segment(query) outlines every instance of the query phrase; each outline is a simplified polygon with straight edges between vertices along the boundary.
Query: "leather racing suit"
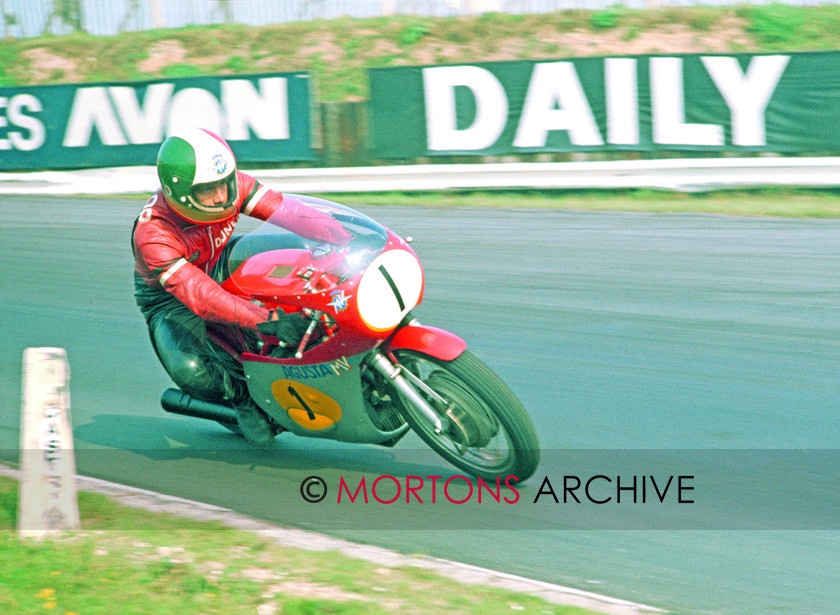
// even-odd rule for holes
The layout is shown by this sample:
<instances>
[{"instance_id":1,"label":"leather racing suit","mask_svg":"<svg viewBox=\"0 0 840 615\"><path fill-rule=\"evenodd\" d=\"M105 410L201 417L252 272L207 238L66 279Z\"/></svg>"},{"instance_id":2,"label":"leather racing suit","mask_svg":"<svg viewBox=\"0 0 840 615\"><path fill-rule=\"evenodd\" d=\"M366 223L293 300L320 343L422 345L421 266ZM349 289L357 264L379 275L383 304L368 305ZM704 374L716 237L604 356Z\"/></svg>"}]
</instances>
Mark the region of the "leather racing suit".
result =
<instances>
[{"instance_id":1,"label":"leather racing suit","mask_svg":"<svg viewBox=\"0 0 840 615\"><path fill-rule=\"evenodd\" d=\"M246 330L237 332L246 336L270 316L267 309L229 293L220 286L234 228L241 213L261 220L282 220L283 227L307 238L343 244L349 240L349 235L336 221L293 198L272 191L247 174L237 171L238 198L233 216L220 222L199 225L185 219L168 206L160 189L150 197L136 221L132 234L132 246L135 258L135 299L146 321L155 352L169 375L184 392L207 401L236 401L248 394L239 364L207 337L207 322Z\"/></svg>"}]
</instances>

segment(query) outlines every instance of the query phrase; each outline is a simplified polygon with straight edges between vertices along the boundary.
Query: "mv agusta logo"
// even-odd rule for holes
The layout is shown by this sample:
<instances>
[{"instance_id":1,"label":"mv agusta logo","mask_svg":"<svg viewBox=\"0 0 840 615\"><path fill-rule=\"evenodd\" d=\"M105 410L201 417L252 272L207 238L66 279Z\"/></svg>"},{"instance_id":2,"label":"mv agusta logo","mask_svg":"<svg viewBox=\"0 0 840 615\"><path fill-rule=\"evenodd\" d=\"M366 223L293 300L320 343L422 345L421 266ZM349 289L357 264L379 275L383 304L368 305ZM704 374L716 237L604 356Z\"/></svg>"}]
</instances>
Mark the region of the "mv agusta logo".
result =
<instances>
[{"instance_id":1,"label":"mv agusta logo","mask_svg":"<svg viewBox=\"0 0 840 615\"><path fill-rule=\"evenodd\" d=\"M227 163L224 158L221 154L217 154L213 156L213 168L216 173L221 176L227 171Z\"/></svg>"},{"instance_id":2,"label":"mv agusta logo","mask_svg":"<svg viewBox=\"0 0 840 615\"><path fill-rule=\"evenodd\" d=\"M351 295L345 295L344 290L333 290L330 294L333 300L326 305L334 308L336 313L340 313L347 308L347 300L353 296Z\"/></svg>"}]
</instances>

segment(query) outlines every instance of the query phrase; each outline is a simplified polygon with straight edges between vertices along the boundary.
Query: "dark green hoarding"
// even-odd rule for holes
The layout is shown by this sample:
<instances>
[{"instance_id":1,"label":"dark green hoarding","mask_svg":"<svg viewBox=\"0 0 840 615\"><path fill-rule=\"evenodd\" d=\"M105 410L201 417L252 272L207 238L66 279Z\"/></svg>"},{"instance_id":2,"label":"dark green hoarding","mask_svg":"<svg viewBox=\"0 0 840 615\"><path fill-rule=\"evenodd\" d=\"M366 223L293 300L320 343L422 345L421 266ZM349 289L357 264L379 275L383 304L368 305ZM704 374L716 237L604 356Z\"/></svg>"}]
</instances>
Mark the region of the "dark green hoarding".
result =
<instances>
[{"instance_id":1,"label":"dark green hoarding","mask_svg":"<svg viewBox=\"0 0 840 615\"><path fill-rule=\"evenodd\" d=\"M240 162L271 162L312 160L310 125L310 83L307 73L270 73L224 77L200 77L125 83L106 83L0 88L0 170L56 169L154 164L160 142L177 127L197 125L213 130L227 139Z\"/></svg>"},{"instance_id":2,"label":"dark green hoarding","mask_svg":"<svg viewBox=\"0 0 840 615\"><path fill-rule=\"evenodd\" d=\"M688 55L609 57L558 60L494 62L458 65L370 69L373 156L395 158L449 155L504 155L548 152L645 151L680 150L742 152L824 152L840 150L840 52Z\"/></svg>"}]
</instances>

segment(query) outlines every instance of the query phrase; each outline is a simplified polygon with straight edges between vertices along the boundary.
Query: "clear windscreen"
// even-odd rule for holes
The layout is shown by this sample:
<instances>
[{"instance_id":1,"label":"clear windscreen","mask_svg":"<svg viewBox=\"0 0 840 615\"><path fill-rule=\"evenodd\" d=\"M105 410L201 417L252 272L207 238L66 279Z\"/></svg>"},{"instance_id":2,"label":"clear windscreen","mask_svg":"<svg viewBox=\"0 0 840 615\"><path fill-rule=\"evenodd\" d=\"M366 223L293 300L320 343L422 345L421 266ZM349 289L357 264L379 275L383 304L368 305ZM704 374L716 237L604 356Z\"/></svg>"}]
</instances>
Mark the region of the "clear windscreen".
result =
<instances>
[{"instance_id":1,"label":"clear windscreen","mask_svg":"<svg viewBox=\"0 0 840 615\"><path fill-rule=\"evenodd\" d=\"M387 241L388 233L384 227L365 215L348 207L330 201L309 196L285 194L285 198L295 198L311 208L336 220L352 237L351 241L345 246L332 245L316 239L305 237L285 228L288 221L279 216L275 219L271 218L250 232L238 238L230 253L229 260L229 270L234 272L242 262L254 255L271 250L290 249L310 250L315 261L325 256L338 252L342 253L342 259L337 264L333 258L329 259L332 269L344 278L364 269L384 247Z\"/></svg>"}]
</instances>

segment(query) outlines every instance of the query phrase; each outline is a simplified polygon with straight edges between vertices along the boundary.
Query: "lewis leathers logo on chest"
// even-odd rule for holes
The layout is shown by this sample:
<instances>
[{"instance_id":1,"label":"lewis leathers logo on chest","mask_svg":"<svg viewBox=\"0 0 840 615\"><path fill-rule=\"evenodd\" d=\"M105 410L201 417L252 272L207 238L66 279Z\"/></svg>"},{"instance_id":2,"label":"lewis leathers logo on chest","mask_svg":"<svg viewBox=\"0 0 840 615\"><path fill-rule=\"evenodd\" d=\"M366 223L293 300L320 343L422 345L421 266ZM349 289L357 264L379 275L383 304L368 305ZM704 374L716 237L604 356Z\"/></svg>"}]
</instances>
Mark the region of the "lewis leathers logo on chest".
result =
<instances>
[{"instance_id":1,"label":"lewis leathers logo on chest","mask_svg":"<svg viewBox=\"0 0 840 615\"><path fill-rule=\"evenodd\" d=\"M213 227L211 234L214 247L219 248L227 242L235 228L238 217L237 215L221 228Z\"/></svg>"}]
</instances>

